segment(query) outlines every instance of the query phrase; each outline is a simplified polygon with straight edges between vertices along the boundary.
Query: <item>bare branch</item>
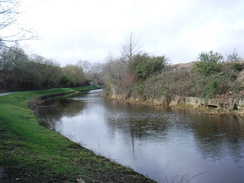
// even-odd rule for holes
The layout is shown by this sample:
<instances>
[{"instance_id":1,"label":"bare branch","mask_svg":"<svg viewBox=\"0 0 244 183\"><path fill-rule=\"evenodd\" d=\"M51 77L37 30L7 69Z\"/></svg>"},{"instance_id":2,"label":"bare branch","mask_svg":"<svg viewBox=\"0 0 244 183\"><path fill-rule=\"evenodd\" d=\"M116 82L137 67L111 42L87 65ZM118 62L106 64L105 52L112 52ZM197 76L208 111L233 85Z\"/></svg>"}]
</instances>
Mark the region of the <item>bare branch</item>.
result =
<instances>
[{"instance_id":1,"label":"bare branch","mask_svg":"<svg viewBox=\"0 0 244 183\"><path fill-rule=\"evenodd\" d=\"M17 17L15 16L21 13L18 10L20 4L20 0L0 0L0 30L3 30L7 28L12 28L13 25L18 26L16 23L17 21ZM12 35L7 35L9 36L4 35L3 37L2 33L0 39L1 41L2 42L16 42L21 41L32 40L35 38L33 37L31 31L24 30L23 28L16 27L16 28L13 29L16 30L17 33L12 33Z\"/></svg>"},{"instance_id":2,"label":"bare branch","mask_svg":"<svg viewBox=\"0 0 244 183\"><path fill-rule=\"evenodd\" d=\"M130 35L129 33L125 39L125 43L122 46L120 52L121 50L122 57L123 57L127 60L133 60L134 55L136 55L142 47L143 46L139 46L139 41L136 40L134 35L131 31Z\"/></svg>"}]
</instances>

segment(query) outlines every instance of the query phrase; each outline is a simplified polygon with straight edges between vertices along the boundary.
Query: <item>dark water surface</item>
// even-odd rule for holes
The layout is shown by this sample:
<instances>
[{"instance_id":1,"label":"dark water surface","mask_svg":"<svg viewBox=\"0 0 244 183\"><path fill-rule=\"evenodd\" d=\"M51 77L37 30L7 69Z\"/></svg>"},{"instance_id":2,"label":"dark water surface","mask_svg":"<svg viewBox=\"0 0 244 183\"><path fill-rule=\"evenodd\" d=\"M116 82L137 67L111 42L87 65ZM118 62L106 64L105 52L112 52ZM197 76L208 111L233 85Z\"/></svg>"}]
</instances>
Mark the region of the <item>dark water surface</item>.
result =
<instances>
[{"instance_id":1,"label":"dark water surface","mask_svg":"<svg viewBox=\"0 0 244 183\"><path fill-rule=\"evenodd\" d=\"M178 110L167 108L147 106L106 99L100 96L102 90L96 90L89 93L67 99L51 100L46 103L47 107L42 107L41 112L46 126L59 132L74 141L96 152L131 168L161 183L167 182L172 183L184 182L199 183L244 183L244 118L224 117L203 114L187 110Z\"/></svg>"}]
</instances>

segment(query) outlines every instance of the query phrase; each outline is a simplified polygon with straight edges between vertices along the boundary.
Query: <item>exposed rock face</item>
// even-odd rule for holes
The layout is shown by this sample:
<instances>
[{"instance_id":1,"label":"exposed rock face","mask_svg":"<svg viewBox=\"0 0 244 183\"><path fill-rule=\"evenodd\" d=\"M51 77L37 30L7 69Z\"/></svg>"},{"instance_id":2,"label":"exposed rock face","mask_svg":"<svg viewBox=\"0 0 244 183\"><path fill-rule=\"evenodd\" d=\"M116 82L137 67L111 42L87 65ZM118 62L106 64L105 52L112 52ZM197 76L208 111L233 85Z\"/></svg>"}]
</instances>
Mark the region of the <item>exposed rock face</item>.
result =
<instances>
[{"instance_id":1,"label":"exposed rock face","mask_svg":"<svg viewBox=\"0 0 244 183\"><path fill-rule=\"evenodd\" d=\"M173 95L175 96L163 96L162 98L158 99L146 99L146 100L139 98L124 98L123 96L113 94L115 95L110 96L111 98L128 101L131 102L135 102L153 105L171 106L188 105L194 107L192 108L207 107L219 109L225 111L237 111L241 113L244 112L244 98L238 97L227 96L223 96L218 98L214 98L206 100L202 98L198 97L188 97Z\"/></svg>"},{"instance_id":2,"label":"exposed rock face","mask_svg":"<svg viewBox=\"0 0 244 183\"><path fill-rule=\"evenodd\" d=\"M173 96L168 104L171 106L182 105L191 105L194 107L199 107L206 106L219 109L226 110L244 110L244 99L242 98L234 97L230 97L214 98L206 100L202 98L198 97L187 97L177 96Z\"/></svg>"},{"instance_id":3,"label":"exposed rock face","mask_svg":"<svg viewBox=\"0 0 244 183\"><path fill-rule=\"evenodd\" d=\"M186 104L189 104L194 106L195 107L207 106L219 109L232 110L240 110L244 109L244 100L240 98L215 98L207 100L201 99L203 98L193 97L186 97Z\"/></svg>"}]
</instances>

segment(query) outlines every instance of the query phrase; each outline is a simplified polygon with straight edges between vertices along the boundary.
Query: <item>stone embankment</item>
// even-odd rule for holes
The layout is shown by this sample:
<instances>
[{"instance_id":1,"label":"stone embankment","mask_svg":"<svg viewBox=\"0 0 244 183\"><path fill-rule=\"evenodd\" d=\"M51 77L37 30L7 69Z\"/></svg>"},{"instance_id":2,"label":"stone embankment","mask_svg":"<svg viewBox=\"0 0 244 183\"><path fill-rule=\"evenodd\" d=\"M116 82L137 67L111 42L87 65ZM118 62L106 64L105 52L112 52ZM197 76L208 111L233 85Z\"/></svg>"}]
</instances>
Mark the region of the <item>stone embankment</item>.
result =
<instances>
[{"instance_id":1,"label":"stone embankment","mask_svg":"<svg viewBox=\"0 0 244 183\"><path fill-rule=\"evenodd\" d=\"M207 108L215 109L219 112L226 113L233 113L233 112L238 115L244 116L244 98L239 96L230 96L232 95L226 96L218 96L217 98L205 99L198 97L194 97L176 96L178 95L170 96L163 96L162 98L156 99L151 99L143 100L139 98L123 98L123 96L116 95L112 95L108 97L110 98L117 99L126 101L131 102L141 103L150 105L165 106L180 107L184 107L198 109L209 109Z\"/></svg>"},{"instance_id":2,"label":"stone embankment","mask_svg":"<svg viewBox=\"0 0 244 183\"><path fill-rule=\"evenodd\" d=\"M193 97L185 97L185 103L191 105L192 105L195 107L200 107L205 106L219 109L223 110L234 111L243 111L244 109L244 99L242 98L231 98L233 97L227 98L215 98L207 100L201 99L203 98Z\"/></svg>"},{"instance_id":3,"label":"stone embankment","mask_svg":"<svg viewBox=\"0 0 244 183\"><path fill-rule=\"evenodd\" d=\"M244 115L244 98L234 97L224 97L224 96L216 98L212 98L207 100L199 97L187 97L175 96L170 98L168 105L171 106L190 106L194 108L208 108L217 109L218 111L227 112L233 112L241 114L239 115Z\"/></svg>"}]
</instances>

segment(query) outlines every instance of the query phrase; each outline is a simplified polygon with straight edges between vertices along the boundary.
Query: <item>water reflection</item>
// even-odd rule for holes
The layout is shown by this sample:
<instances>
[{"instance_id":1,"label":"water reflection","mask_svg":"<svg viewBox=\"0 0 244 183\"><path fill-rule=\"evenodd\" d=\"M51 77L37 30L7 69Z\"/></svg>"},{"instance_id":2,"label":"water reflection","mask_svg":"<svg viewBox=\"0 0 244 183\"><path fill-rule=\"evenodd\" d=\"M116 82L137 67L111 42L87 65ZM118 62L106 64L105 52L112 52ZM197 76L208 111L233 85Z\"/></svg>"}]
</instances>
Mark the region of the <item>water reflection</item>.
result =
<instances>
[{"instance_id":1,"label":"water reflection","mask_svg":"<svg viewBox=\"0 0 244 183\"><path fill-rule=\"evenodd\" d=\"M146 106L104 99L99 95L101 91L93 91L89 94L85 94L67 99L49 101L41 110L43 121L48 122L48 127L55 130L68 137L72 140L86 146L99 153L109 157L142 173L159 182L171 182L177 174L174 182L188 182L193 176L195 178L190 182L203 183L227 183L232 182L241 183L244 179L244 121L240 118L212 116L184 110L175 110L168 108ZM195 177L194 176L202 172L206 172L205 173Z\"/></svg>"},{"instance_id":2,"label":"water reflection","mask_svg":"<svg viewBox=\"0 0 244 183\"><path fill-rule=\"evenodd\" d=\"M243 163L244 153L243 155L244 149L244 145L243 141L244 137L244 126L243 119L239 118L235 118L230 116L221 117L215 116L207 116L203 119L198 116L193 119L198 122L194 123L195 134L195 138L197 141L196 145L201 150L199 150L203 155L204 158L213 161L218 161L224 163L223 159L227 156L231 157L232 161L236 163L240 162Z\"/></svg>"},{"instance_id":3,"label":"water reflection","mask_svg":"<svg viewBox=\"0 0 244 183\"><path fill-rule=\"evenodd\" d=\"M42 124L48 128L56 130L55 129L57 128L58 124L57 124L60 119L64 117L73 117L79 114L81 110L83 110L86 104L79 101L64 99L59 99L57 100L48 100L43 102L39 107L38 112L41 117L42 121Z\"/></svg>"}]
</instances>

